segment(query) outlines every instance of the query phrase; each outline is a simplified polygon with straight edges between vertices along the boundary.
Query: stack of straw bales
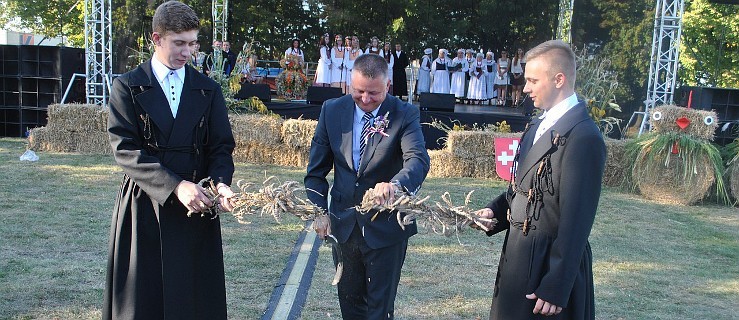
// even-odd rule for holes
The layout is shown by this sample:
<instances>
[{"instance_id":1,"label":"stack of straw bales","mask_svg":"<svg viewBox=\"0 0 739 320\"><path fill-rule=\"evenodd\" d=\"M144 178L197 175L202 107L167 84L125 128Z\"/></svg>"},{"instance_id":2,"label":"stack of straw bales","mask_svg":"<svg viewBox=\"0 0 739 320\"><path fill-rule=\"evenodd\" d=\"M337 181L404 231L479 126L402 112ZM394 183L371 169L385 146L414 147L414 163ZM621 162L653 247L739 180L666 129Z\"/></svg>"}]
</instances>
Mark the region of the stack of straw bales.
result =
<instances>
[{"instance_id":1,"label":"stack of straw bales","mask_svg":"<svg viewBox=\"0 0 739 320\"><path fill-rule=\"evenodd\" d=\"M735 200L735 201L739 201L739 161L734 161L727 169L726 173L728 177L728 186L729 184L731 194Z\"/></svg>"},{"instance_id":2,"label":"stack of straw bales","mask_svg":"<svg viewBox=\"0 0 739 320\"><path fill-rule=\"evenodd\" d=\"M310 144L317 122L312 120L298 120L294 119L284 120L276 116L248 114L244 115L231 115L230 120L236 143L236 148L234 152L234 161L287 166L303 167L307 166L309 154Z\"/></svg>"},{"instance_id":3,"label":"stack of straw bales","mask_svg":"<svg viewBox=\"0 0 739 320\"><path fill-rule=\"evenodd\" d=\"M112 154L107 132L108 109L97 105L79 104L55 104L48 106L48 123L46 127L41 127L31 130L29 138L29 149L38 151L61 152L76 152L86 154Z\"/></svg>"},{"instance_id":4,"label":"stack of straw bales","mask_svg":"<svg viewBox=\"0 0 739 320\"><path fill-rule=\"evenodd\" d=\"M623 187L625 175L630 169L629 166L630 161L627 161L626 156L626 147L630 140L619 140L607 138L606 137L605 142L607 154L603 179L603 185L611 187Z\"/></svg>"},{"instance_id":5,"label":"stack of straw bales","mask_svg":"<svg viewBox=\"0 0 739 320\"><path fill-rule=\"evenodd\" d=\"M502 137L520 137L521 133L501 133L490 131L449 131L445 148L441 150L433 150L428 152L431 159L431 168L429 173L429 177L466 177L492 179L498 179L495 169L495 149L494 144L495 138Z\"/></svg>"}]
</instances>

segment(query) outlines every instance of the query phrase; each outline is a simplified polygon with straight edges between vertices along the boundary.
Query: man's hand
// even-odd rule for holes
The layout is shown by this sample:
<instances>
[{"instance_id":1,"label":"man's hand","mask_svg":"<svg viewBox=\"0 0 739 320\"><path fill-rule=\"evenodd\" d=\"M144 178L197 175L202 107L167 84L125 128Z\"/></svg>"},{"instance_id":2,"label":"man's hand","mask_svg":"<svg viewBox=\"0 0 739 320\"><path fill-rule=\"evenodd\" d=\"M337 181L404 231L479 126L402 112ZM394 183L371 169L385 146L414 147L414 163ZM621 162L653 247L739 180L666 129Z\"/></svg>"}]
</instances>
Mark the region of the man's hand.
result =
<instances>
[{"instance_id":1,"label":"man's hand","mask_svg":"<svg viewBox=\"0 0 739 320\"><path fill-rule=\"evenodd\" d=\"M232 199L235 194L227 184L219 183L216 187L218 192L221 196L219 199L219 205L222 210L226 212L230 212L234 209Z\"/></svg>"},{"instance_id":2,"label":"man's hand","mask_svg":"<svg viewBox=\"0 0 739 320\"><path fill-rule=\"evenodd\" d=\"M494 212L489 208L484 208L475 212L476 215L481 218L490 219L492 220L494 217ZM489 230L493 228L495 224L492 221L488 222L483 222L481 221L480 223L485 226ZM476 223L472 223L470 226L473 228L477 229L481 229Z\"/></svg>"},{"instance_id":3,"label":"man's hand","mask_svg":"<svg viewBox=\"0 0 739 320\"><path fill-rule=\"evenodd\" d=\"M325 240L327 235L331 234L330 221L328 215L323 215L316 217L313 223L313 227L320 239Z\"/></svg>"},{"instance_id":4,"label":"man's hand","mask_svg":"<svg viewBox=\"0 0 739 320\"><path fill-rule=\"evenodd\" d=\"M177 186L174 191L180 202L191 212L200 212L212 205L212 203L205 194L202 187L189 181L183 180Z\"/></svg>"},{"instance_id":5,"label":"man's hand","mask_svg":"<svg viewBox=\"0 0 739 320\"><path fill-rule=\"evenodd\" d=\"M530 294L526 295L526 298L532 300L537 300L533 312L535 314L539 313L543 315L548 316L555 315L561 313L562 308L538 298L534 292Z\"/></svg>"},{"instance_id":6,"label":"man's hand","mask_svg":"<svg viewBox=\"0 0 739 320\"><path fill-rule=\"evenodd\" d=\"M397 190L396 184L385 182L380 182L375 185L374 189L374 198L377 205L388 204L392 204L395 200L395 193Z\"/></svg>"}]
</instances>

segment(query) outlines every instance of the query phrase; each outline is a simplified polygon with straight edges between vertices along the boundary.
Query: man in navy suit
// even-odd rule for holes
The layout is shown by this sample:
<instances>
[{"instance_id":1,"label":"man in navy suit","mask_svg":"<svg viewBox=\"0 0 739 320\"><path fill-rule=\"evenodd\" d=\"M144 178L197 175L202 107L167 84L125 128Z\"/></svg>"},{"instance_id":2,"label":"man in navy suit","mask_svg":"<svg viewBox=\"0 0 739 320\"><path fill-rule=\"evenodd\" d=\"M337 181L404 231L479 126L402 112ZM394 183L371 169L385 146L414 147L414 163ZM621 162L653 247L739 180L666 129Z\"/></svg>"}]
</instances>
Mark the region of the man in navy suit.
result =
<instances>
[{"instance_id":1,"label":"man in navy suit","mask_svg":"<svg viewBox=\"0 0 739 320\"><path fill-rule=\"evenodd\" d=\"M584 102L579 102L574 90L576 77L575 56L569 45L559 40L552 40L541 44L527 52L525 76L527 82L523 91L532 98L535 107L545 111L541 116L534 119L521 138L520 149L515 159L515 173L509 189L477 213L482 217L498 219L498 223L486 234L491 235L502 231L506 232L495 283L490 315L490 319L594 319L594 293L591 249L588 240L598 206L606 155L606 150L602 136L594 121L589 116Z\"/></svg>"},{"instance_id":2,"label":"man in navy suit","mask_svg":"<svg viewBox=\"0 0 739 320\"><path fill-rule=\"evenodd\" d=\"M379 203L393 202L396 189L414 193L419 189L429 169L429 160L419 120L420 114L417 108L388 94L389 83L386 61L379 55L362 55L355 60L351 75L352 87L351 95L326 101L323 106L311 147L305 185L309 189L308 198L322 208L328 208L328 215L316 220L315 229L321 239L332 233L339 242L338 247L343 257L344 273L337 287L343 319L392 319L394 315L394 302L409 238L418 231L415 222L402 230L397 221L395 212L371 212L365 215L356 211L354 206L360 203L368 188L374 188L375 201ZM328 202L329 186L326 176L333 169L334 175L330 206ZM337 249L334 249L334 262L338 263Z\"/></svg>"}]
</instances>

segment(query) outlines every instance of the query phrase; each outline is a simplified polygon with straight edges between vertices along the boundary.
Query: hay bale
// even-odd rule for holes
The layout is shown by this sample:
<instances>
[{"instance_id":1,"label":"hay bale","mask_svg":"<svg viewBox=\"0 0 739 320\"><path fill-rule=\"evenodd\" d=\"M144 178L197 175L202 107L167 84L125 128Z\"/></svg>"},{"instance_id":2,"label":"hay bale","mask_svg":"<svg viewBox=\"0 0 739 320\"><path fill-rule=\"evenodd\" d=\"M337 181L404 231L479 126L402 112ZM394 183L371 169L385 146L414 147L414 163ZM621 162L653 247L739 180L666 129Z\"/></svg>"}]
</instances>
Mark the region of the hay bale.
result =
<instances>
[{"instance_id":1,"label":"hay bale","mask_svg":"<svg viewBox=\"0 0 739 320\"><path fill-rule=\"evenodd\" d=\"M430 170L428 174L429 177L466 177L484 179L499 179L495 171L495 163L494 159L490 157L469 159L465 159L458 156L447 150L429 150L430 162Z\"/></svg>"},{"instance_id":2,"label":"hay bale","mask_svg":"<svg viewBox=\"0 0 739 320\"><path fill-rule=\"evenodd\" d=\"M666 105L653 108L650 112L650 123L652 126L652 131L660 133L675 133L682 132L693 136L711 141L714 139L714 134L718 126L718 119L715 111L708 111L692 109L670 105ZM677 126L676 121L680 117L685 117L691 121L688 127L683 130ZM705 125L704 120L708 117L713 117L714 122L710 125ZM659 112L662 117L658 120L654 120L656 112Z\"/></svg>"},{"instance_id":3,"label":"hay bale","mask_svg":"<svg viewBox=\"0 0 739 320\"><path fill-rule=\"evenodd\" d=\"M603 184L610 187L621 187L625 177L629 169L629 162L626 158L626 145L630 142L627 140L619 140L606 138L605 143L607 151L607 155L603 179Z\"/></svg>"},{"instance_id":4,"label":"hay bale","mask_svg":"<svg viewBox=\"0 0 739 320\"><path fill-rule=\"evenodd\" d=\"M109 141L109 136L107 132L79 132L76 134L70 133L74 138L76 152L84 154L102 154L107 155L112 154L112 148Z\"/></svg>"},{"instance_id":5,"label":"hay bale","mask_svg":"<svg viewBox=\"0 0 739 320\"><path fill-rule=\"evenodd\" d=\"M292 119L288 119L283 122L281 131L282 141L287 145L291 147L302 147L309 148L318 122L314 120Z\"/></svg>"},{"instance_id":6,"label":"hay bale","mask_svg":"<svg viewBox=\"0 0 739 320\"><path fill-rule=\"evenodd\" d=\"M283 145L271 145L254 142L238 142L233 153L233 158L235 162L245 162L255 164L266 164L296 167L306 167L308 162L309 154L309 149L303 148L287 147Z\"/></svg>"},{"instance_id":7,"label":"hay bale","mask_svg":"<svg viewBox=\"0 0 739 320\"><path fill-rule=\"evenodd\" d=\"M53 129L68 132L91 132L89 131L103 132L107 131L107 122L109 111L107 107L102 107L98 105L82 104L53 104L48 107L47 113L48 119L48 126Z\"/></svg>"},{"instance_id":8,"label":"hay bale","mask_svg":"<svg viewBox=\"0 0 739 320\"><path fill-rule=\"evenodd\" d=\"M280 144L281 140L280 132L282 127L283 119L275 116L260 115L254 114L241 114L237 115L229 115L230 122L235 141L238 143L257 143L267 145L275 145Z\"/></svg>"},{"instance_id":9,"label":"hay bale","mask_svg":"<svg viewBox=\"0 0 739 320\"><path fill-rule=\"evenodd\" d=\"M109 141L108 132L90 131L86 132L61 130L51 127L39 127L31 130L29 137L29 148L36 151L55 152L76 152L84 154L112 154L112 150Z\"/></svg>"},{"instance_id":10,"label":"hay bale","mask_svg":"<svg viewBox=\"0 0 739 320\"><path fill-rule=\"evenodd\" d=\"M650 162L644 157L637 159L632 170L633 179L642 194L648 198L664 204L670 204L691 205L706 197L716 178L710 161L707 155L700 156L696 159L695 170L699 175L692 174L686 178L683 174L683 162L679 155L669 153L668 165L661 161ZM693 172L692 168L689 172Z\"/></svg>"},{"instance_id":11,"label":"hay bale","mask_svg":"<svg viewBox=\"0 0 739 320\"><path fill-rule=\"evenodd\" d=\"M735 201L739 201L739 161L734 161L727 169L728 182L730 187L730 191Z\"/></svg>"},{"instance_id":12,"label":"hay bale","mask_svg":"<svg viewBox=\"0 0 739 320\"><path fill-rule=\"evenodd\" d=\"M457 131L453 130L448 132L447 143L447 149L456 156L466 159L472 159L482 157L494 157L495 152L494 147L495 132L489 131Z\"/></svg>"}]
</instances>

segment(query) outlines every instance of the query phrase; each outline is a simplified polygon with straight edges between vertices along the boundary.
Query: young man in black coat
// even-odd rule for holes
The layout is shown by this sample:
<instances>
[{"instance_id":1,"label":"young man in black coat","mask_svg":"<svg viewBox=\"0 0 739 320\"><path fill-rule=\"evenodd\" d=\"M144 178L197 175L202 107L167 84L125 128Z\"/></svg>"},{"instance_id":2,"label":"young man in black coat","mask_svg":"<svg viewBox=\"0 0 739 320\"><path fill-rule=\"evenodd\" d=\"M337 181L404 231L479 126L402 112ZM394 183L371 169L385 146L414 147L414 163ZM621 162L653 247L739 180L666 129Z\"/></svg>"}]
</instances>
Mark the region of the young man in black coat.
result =
<instances>
[{"instance_id":1,"label":"young man in black coat","mask_svg":"<svg viewBox=\"0 0 739 320\"><path fill-rule=\"evenodd\" d=\"M523 135L515 162L515 173L508 191L499 196L478 213L481 217L495 218L499 221L487 235L506 231L495 283L490 319L594 319L594 296L591 249L588 240L598 206L606 154L603 138L594 122L588 115L585 104L578 101L574 91L575 77L575 56L569 45L559 40L552 40L535 47L526 54L527 65L525 75L527 81L524 90L532 99L536 107L545 111L543 115L534 119Z\"/></svg>"},{"instance_id":2,"label":"young man in black coat","mask_svg":"<svg viewBox=\"0 0 739 320\"><path fill-rule=\"evenodd\" d=\"M201 215L212 203L197 182L209 176L217 182L217 192L223 196L217 205L227 212L233 209L229 199L234 196L229 187L234 169L232 157L234 142L221 89L216 83L186 64L197 42L199 21L193 10L182 2L170 1L160 5L154 14L152 39L155 45L153 58L135 69L115 79L112 86L108 131L115 159L124 171L123 181L115 202L111 226L108 267L102 319L227 319L223 257L219 218Z\"/></svg>"},{"instance_id":3,"label":"young man in black coat","mask_svg":"<svg viewBox=\"0 0 739 320\"><path fill-rule=\"evenodd\" d=\"M406 53L400 49L402 49L401 44L397 43L395 45L395 49L392 53L394 57L393 72L393 95L401 99L404 96L408 96L408 90L406 74L405 69L409 64L409 59Z\"/></svg>"},{"instance_id":4,"label":"young man in black coat","mask_svg":"<svg viewBox=\"0 0 739 320\"><path fill-rule=\"evenodd\" d=\"M408 238L418 231L415 223L401 229L393 212L370 212L363 215L354 209L369 188L374 188L375 202L394 201L394 191L399 190L417 192L429 171L429 160L419 120L419 109L388 94L389 82L385 58L374 54L360 55L355 61L351 72L352 94L326 101L323 106L311 147L305 185L309 189L308 198L320 207L328 209L328 215L315 220L315 230L322 239L331 233L339 241L338 247L342 254L344 273L338 285L339 301L343 319L392 319L394 315L394 302L408 243ZM330 191L326 177L333 168L334 180ZM334 248L335 264L338 259L338 251ZM330 205L327 197L330 192L331 198Z\"/></svg>"}]
</instances>

